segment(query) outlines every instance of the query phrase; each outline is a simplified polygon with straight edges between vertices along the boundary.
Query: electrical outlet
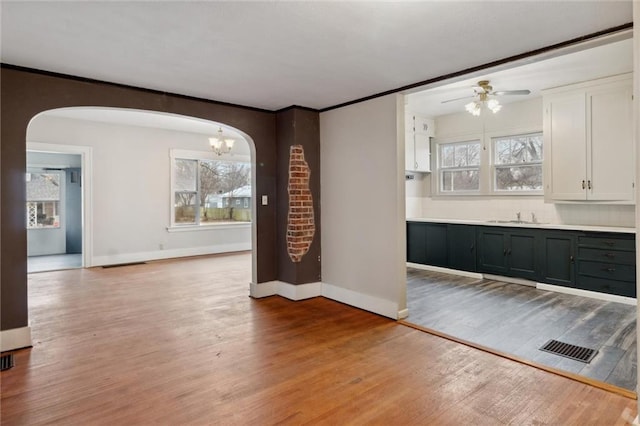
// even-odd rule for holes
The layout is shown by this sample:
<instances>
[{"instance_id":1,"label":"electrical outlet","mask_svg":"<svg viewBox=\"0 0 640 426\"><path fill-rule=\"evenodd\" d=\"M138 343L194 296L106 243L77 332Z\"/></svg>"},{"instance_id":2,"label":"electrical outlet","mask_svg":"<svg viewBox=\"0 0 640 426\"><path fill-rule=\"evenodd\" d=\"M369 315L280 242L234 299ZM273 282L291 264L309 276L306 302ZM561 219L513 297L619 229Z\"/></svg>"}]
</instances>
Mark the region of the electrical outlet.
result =
<instances>
[{"instance_id":1,"label":"electrical outlet","mask_svg":"<svg viewBox=\"0 0 640 426\"><path fill-rule=\"evenodd\" d=\"M164 244L162 243L159 244L159 249L162 250L164 250Z\"/></svg>"}]
</instances>

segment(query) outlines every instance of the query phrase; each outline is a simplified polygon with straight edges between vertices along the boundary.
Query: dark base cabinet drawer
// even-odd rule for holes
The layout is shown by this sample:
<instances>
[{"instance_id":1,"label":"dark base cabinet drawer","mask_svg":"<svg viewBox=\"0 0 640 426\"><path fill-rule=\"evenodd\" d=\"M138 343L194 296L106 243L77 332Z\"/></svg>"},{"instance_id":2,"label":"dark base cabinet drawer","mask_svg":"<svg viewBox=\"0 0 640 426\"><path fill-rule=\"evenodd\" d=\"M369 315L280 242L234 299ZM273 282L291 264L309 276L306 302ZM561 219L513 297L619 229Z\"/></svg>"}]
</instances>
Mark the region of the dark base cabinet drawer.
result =
<instances>
[{"instance_id":1,"label":"dark base cabinet drawer","mask_svg":"<svg viewBox=\"0 0 640 426\"><path fill-rule=\"evenodd\" d=\"M578 276L578 283L575 287L585 290L611 294L636 298L636 286L635 282L630 282L618 281L588 276Z\"/></svg>"},{"instance_id":2,"label":"dark base cabinet drawer","mask_svg":"<svg viewBox=\"0 0 640 426\"><path fill-rule=\"evenodd\" d=\"M578 274L581 276L588 276L614 280L635 282L635 265L625 265L599 262L583 261L578 261Z\"/></svg>"},{"instance_id":3,"label":"dark base cabinet drawer","mask_svg":"<svg viewBox=\"0 0 640 426\"><path fill-rule=\"evenodd\" d=\"M596 237L580 236L578 239L578 246L588 246L596 248L610 249L627 250L631 251L635 250L635 239L610 238L602 237Z\"/></svg>"},{"instance_id":4,"label":"dark base cabinet drawer","mask_svg":"<svg viewBox=\"0 0 640 426\"><path fill-rule=\"evenodd\" d=\"M579 247L578 252L578 259L585 260L612 263L618 263L631 265L635 264L635 251L628 251L606 250L591 248Z\"/></svg>"}]
</instances>

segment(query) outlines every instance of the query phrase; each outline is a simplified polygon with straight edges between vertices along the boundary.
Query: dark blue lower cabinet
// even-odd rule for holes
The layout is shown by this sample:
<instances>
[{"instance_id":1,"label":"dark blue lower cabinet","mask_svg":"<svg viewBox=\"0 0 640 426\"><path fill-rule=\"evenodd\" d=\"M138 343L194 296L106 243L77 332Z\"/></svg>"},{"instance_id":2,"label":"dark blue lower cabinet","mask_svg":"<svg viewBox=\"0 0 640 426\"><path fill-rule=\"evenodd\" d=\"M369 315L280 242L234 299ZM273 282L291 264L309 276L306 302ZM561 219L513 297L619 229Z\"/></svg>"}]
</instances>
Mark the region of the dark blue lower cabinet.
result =
<instances>
[{"instance_id":1,"label":"dark blue lower cabinet","mask_svg":"<svg viewBox=\"0 0 640 426\"><path fill-rule=\"evenodd\" d=\"M454 269L472 272L477 271L476 227L471 225L453 224L449 224L447 229L448 247L448 267Z\"/></svg>"},{"instance_id":2,"label":"dark blue lower cabinet","mask_svg":"<svg viewBox=\"0 0 640 426\"><path fill-rule=\"evenodd\" d=\"M636 297L635 235L561 230L420 222L407 222L407 262L532 280L549 284L630 297Z\"/></svg>"},{"instance_id":3,"label":"dark blue lower cabinet","mask_svg":"<svg viewBox=\"0 0 640 426\"><path fill-rule=\"evenodd\" d=\"M524 229L483 227L478 229L479 261L479 272L536 280L539 276L539 270L537 258L537 238L538 234L536 230Z\"/></svg>"},{"instance_id":4,"label":"dark blue lower cabinet","mask_svg":"<svg viewBox=\"0 0 640 426\"><path fill-rule=\"evenodd\" d=\"M562 286L575 287L576 282L575 275L575 243L576 239L575 235L569 232L555 232L543 231L541 242L540 253L542 274L540 280L545 283Z\"/></svg>"}]
</instances>

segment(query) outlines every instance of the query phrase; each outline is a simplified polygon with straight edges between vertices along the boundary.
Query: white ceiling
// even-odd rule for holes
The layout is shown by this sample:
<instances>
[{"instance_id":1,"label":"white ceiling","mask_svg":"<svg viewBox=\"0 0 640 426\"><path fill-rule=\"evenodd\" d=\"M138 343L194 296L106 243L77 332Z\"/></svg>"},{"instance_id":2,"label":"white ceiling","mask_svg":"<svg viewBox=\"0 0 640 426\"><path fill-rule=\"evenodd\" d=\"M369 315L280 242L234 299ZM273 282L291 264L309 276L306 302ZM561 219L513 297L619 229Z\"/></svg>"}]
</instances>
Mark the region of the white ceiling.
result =
<instances>
[{"instance_id":1,"label":"white ceiling","mask_svg":"<svg viewBox=\"0 0 640 426\"><path fill-rule=\"evenodd\" d=\"M1 61L5 63L271 110L297 105L321 109L544 47L632 21L632 1L446 1L338 2L330 1L264 2L100 1L73 2L61 1L36 2L3 0L1 4Z\"/></svg>"},{"instance_id":2,"label":"white ceiling","mask_svg":"<svg viewBox=\"0 0 640 426\"><path fill-rule=\"evenodd\" d=\"M407 95L406 99L407 109L414 113L432 118L440 115L463 112L465 104L472 100L474 92L472 87L480 80L489 80L495 91L526 89L532 90L529 95L512 95L496 97L503 105L530 99L541 96L541 90L633 71L633 38L628 38L623 40L602 45L588 49L495 72L484 72L451 84L444 84L435 88ZM461 98L466 96L470 98L451 102L441 103L446 100Z\"/></svg>"}]
</instances>

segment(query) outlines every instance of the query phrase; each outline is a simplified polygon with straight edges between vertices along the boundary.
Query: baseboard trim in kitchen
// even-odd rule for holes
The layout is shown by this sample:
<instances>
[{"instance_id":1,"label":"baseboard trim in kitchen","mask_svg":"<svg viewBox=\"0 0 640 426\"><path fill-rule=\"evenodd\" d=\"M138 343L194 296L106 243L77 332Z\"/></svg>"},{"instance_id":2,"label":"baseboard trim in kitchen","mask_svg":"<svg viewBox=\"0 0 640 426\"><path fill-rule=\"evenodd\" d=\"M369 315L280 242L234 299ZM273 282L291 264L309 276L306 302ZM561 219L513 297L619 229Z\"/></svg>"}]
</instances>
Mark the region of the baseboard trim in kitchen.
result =
<instances>
[{"instance_id":1,"label":"baseboard trim in kitchen","mask_svg":"<svg viewBox=\"0 0 640 426\"><path fill-rule=\"evenodd\" d=\"M585 384L628 398L637 400L637 393L630 390L597 380L579 375L569 372L544 365L481 345L462 339L425 327L401 319L398 323L417 330L439 337L470 347L522 364L579 382Z\"/></svg>"},{"instance_id":2,"label":"baseboard trim in kitchen","mask_svg":"<svg viewBox=\"0 0 640 426\"><path fill-rule=\"evenodd\" d=\"M547 284L541 283L537 283L536 288L543 290L579 296L592 298L607 301L620 303L633 306L637 305L637 299L629 297L591 291Z\"/></svg>"},{"instance_id":3,"label":"baseboard trim in kitchen","mask_svg":"<svg viewBox=\"0 0 640 426\"><path fill-rule=\"evenodd\" d=\"M408 262L407 261L406 266L411 268L429 271L449 274L479 279L483 279L483 274L479 273L465 271L434 266L420 264Z\"/></svg>"}]
</instances>

